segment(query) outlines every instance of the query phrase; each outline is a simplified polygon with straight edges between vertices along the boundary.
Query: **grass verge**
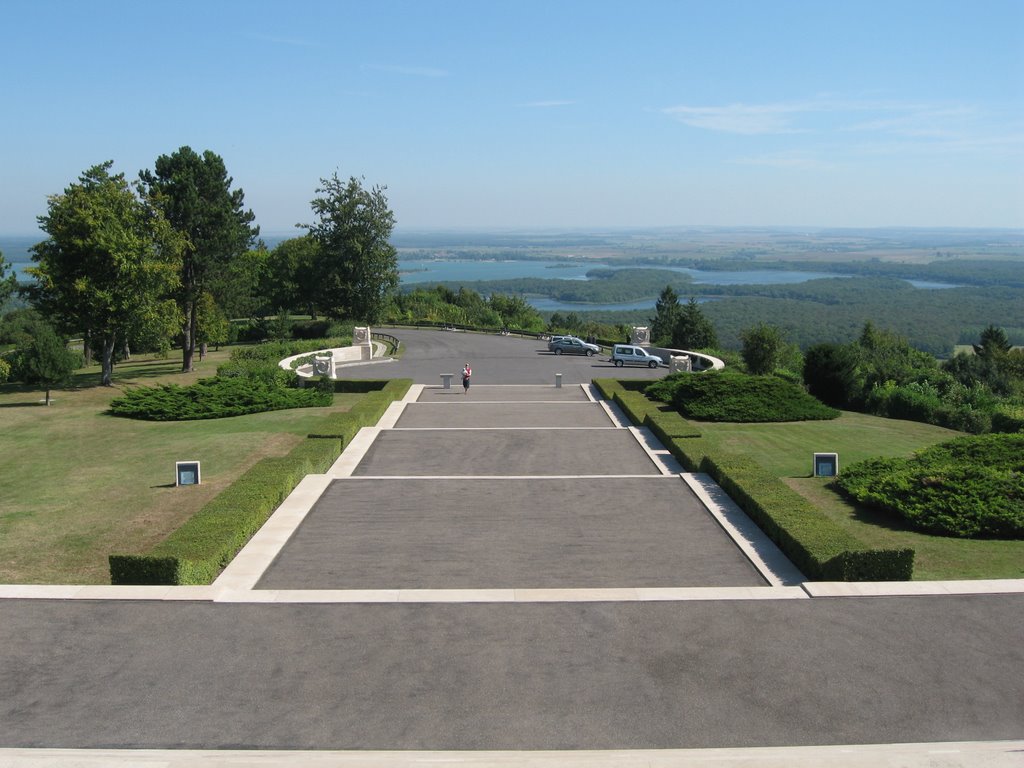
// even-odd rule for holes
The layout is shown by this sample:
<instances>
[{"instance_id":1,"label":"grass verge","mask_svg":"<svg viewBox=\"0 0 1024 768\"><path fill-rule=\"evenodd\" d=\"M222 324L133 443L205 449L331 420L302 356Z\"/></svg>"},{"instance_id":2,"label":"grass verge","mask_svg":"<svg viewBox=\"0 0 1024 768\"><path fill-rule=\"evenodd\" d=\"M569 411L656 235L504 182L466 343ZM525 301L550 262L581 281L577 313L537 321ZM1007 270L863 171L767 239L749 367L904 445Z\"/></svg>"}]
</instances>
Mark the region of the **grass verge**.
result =
<instances>
[{"instance_id":1,"label":"grass verge","mask_svg":"<svg viewBox=\"0 0 1024 768\"><path fill-rule=\"evenodd\" d=\"M895 518L850 502L829 486L828 479L812 477L812 452L837 452L840 459L840 469L863 459L878 456L907 456L925 447L957 437L962 433L921 423L886 419L852 412L846 412L835 421L770 424L699 423L703 438L719 448L747 456L791 487L844 529L869 546L883 548L912 548L915 552L913 580L943 580L997 578L1024 578L1024 541L957 539L918 532Z\"/></svg>"},{"instance_id":2,"label":"grass verge","mask_svg":"<svg viewBox=\"0 0 1024 768\"><path fill-rule=\"evenodd\" d=\"M166 537L258 461L287 454L332 413L343 413L360 400L361 394L337 393L332 406L271 412L206 421L154 423L115 418L105 414L111 400L128 386L170 383L186 385L215 374L217 365L228 360L228 351L211 352L193 373L180 373L180 359L138 358L115 367L114 388L98 387L99 367L78 372L72 389L55 391L51 407L42 406L43 392L15 385L0 385L0 539L0 583L52 583L85 584L109 583L108 554L118 551L147 551ZM173 486L175 460L201 460L203 485L178 488Z\"/></svg>"}]
</instances>

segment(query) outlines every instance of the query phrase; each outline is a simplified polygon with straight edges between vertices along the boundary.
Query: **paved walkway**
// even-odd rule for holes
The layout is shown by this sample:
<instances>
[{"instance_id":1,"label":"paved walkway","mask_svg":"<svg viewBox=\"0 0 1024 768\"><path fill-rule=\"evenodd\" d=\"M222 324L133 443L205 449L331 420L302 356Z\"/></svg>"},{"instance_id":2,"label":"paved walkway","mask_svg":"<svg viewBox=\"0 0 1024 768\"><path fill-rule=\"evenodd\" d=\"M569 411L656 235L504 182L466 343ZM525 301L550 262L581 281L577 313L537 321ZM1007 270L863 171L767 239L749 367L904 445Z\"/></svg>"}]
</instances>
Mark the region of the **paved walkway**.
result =
<instances>
[{"instance_id":1,"label":"paved walkway","mask_svg":"<svg viewBox=\"0 0 1024 768\"><path fill-rule=\"evenodd\" d=\"M549 383L553 361L532 348L517 364L519 387L475 383L468 397L440 389L435 364L420 362L420 385L375 428L363 431L327 475L308 477L212 587L4 587L0 599L0 766L132 764L145 765L708 765L1019 765L1024 748L1024 600L1019 584L1000 582L880 585L802 584L802 577L705 476L683 475L647 432L625 427L622 417L585 387ZM425 346L435 352L460 334L435 333ZM577 362L582 373L602 361Z\"/></svg>"}]
</instances>

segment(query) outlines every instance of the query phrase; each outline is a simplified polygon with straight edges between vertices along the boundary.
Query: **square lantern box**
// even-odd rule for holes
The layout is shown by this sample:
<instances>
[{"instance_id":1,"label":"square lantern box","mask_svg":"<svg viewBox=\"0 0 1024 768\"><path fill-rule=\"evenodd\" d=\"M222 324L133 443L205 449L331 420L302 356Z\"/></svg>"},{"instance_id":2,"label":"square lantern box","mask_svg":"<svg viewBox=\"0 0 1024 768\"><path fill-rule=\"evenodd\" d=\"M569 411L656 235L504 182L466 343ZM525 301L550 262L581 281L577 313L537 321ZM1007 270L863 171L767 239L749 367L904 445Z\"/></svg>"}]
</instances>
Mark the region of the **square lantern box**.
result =
<instances>
[{"instance_id":1,"label":"square lantern box","mask_svg":"<svg viewBox=\"0 0 1024 768\"><path fill-rule=\"evenodd\" d=\"M838 453L813 453L813 477L833 477L838 475L839 466Z\"/></svg>"},{"instance_id":2,"label":"square lantern box","mask_svg":"<svg viewBox=\"0 0 1024 768\"><path fill-rule=\"evenodd\" d=\"M200 485L201 479L200 462L196 461L180 461L175 463L176 469L176 486L191 485Z\"/></svg>"}]
</instances>

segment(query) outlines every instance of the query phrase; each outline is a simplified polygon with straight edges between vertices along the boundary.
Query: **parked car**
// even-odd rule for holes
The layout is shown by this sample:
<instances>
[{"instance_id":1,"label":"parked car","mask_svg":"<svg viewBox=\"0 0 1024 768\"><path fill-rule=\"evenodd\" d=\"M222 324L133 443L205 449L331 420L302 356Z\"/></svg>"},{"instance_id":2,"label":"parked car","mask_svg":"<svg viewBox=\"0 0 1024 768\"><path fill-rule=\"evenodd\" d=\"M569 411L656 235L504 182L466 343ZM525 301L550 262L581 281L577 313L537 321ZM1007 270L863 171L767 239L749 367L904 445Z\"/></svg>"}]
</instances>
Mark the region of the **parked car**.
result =
<instances>
[{"instance_id":1,"label":"parked car","mask_svg":"<svg viewBox=\"0 0 1024 768\"><path fill-rule=\"evenodd\" d=\"M584 354L591 357L601 351L598 345L588 343L576 337L567 336L552 340L548 345L548 349L557 355L567 353Z\"/></svg>"},{"instance_id":2,"label":"parked car","mask_svg":"<svg viewBox=\"0 0 1024 768\"><path fill-rule=\"evenodd\" d=\"M620 344L614 346L611 359L617 367L621 367L627 363L645 365L651 368L656 368L664 363L661 358L648 352L645 348L639 346Z\"/></svg>"}]
</instances>

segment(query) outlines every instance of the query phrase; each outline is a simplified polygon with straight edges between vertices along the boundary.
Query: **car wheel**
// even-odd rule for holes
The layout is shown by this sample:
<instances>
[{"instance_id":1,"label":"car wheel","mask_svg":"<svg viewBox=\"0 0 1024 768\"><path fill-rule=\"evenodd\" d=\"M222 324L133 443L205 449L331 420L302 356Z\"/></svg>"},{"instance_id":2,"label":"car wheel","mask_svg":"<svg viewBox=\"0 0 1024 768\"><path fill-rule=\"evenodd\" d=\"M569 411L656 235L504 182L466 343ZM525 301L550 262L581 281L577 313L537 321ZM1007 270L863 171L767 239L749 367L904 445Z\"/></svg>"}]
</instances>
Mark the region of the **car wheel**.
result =
<instances>
[{"instance_id":1,"label":"car wheel","mask_svg":"<svg viewBox=\"0 0 1024 768\"><path fill-rule=\"evenodd\" d=\"M595 354L593 350L589 350L589 348L586 352L586 353L588 357L592 357Z\"/></svg>"},{"instance_id":2,"label":"car wheel","mask_svg":"<svg viewBox=\"0 0 1024 768\"><path fill-rule=\"evenodd\" d=\"M650 366L648 367L653 369L658 367L658 363L655 361L650 361L648 365Z\"/></svg>"},{"instance_id":3,"label":"car wheel","mask_svg":"<svg viewBox=\"0 0 1024 768\"><path fill-rule=\"evenodd\" d=\"M562 349L558 348L557 347L554 351L554 354L557 355L561 355L562 353Z\"/></svg>"},{"instance_id":4,"label":"car wheel","mask_svg":"<svg viewBox=\"0 0 1024 768\"><path fill-rule=\"evenodd\" d=\"M624 363L622 360L616 360L615 363L616 367L623 367Z\"/></svg>"}]
</instances>

